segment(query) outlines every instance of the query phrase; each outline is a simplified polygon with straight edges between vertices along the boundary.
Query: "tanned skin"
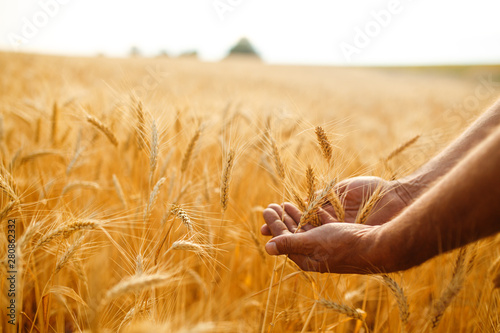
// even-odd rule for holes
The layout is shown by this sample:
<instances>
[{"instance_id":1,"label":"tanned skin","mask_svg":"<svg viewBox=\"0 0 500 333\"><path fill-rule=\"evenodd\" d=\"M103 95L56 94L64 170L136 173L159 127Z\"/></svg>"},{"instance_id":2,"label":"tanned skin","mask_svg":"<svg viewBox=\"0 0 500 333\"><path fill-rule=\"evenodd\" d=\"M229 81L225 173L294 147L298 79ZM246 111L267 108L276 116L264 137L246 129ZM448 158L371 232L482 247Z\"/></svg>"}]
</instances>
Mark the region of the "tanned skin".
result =
<instances>
[{"instance_id":1,"label":"tanned skin","mask_svg":"<svg viewBox=\"0 0 500 333\"><path fill-rule=\"evenodd\" d=\"M331 206L324 206L319 212L322 225L318 227L307 226L294 235L301 213L293 204L284 203L285 215L282 223L282 206L272 203L263 213L266 223L261 230L264 235L274 236L266 246L266 251L272 255L286 254L304 270L324 272L363 274L404 270L417 265L439 254L491 235L500 232L500 125L500 99L480 117L457 139L437 156L413 174L397 181L389 182L376 177L357 177L340 182L336 190L345 196L346 222L353 222L362 200L381 185L386 193L374 209L375 213L370 217L365 225L338 222Z\"/></svg>"}]
</instances>

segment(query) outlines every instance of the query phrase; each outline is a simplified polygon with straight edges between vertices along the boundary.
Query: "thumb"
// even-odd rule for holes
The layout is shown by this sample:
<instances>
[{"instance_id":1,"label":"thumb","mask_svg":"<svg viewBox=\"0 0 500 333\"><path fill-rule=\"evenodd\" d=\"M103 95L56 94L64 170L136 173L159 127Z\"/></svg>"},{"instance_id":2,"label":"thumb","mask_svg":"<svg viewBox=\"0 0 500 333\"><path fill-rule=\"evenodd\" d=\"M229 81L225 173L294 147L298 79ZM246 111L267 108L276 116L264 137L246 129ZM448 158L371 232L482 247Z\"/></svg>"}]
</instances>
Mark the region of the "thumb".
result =
<instances>
[{"instance_id":1,"label":"thumb","mask_svg":"<svg viewBox=\"0 0 500 333\"><path fill-rule=\"evenodd\" d=\"M293 234L283 235L276 237L272 239L267 243L265 247L266 251L269 255L297 254L304 254L305 251L303 238L304 234Z\"/></svg>"}]
</instances>

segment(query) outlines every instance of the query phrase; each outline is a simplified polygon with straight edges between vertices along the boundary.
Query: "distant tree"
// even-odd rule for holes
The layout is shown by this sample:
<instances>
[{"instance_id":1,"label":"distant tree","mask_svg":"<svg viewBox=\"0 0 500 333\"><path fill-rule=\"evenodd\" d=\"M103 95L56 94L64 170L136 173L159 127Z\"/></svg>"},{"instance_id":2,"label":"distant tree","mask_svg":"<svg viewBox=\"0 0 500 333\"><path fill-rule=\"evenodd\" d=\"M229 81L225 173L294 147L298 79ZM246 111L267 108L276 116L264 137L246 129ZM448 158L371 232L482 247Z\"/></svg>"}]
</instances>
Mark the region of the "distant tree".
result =
<instances>
[{"instance_id":1,"label":"distant tree","mask_svg":"<svg viewBox=\"0 0 500 333\"><path fill-rule=\"evenodd\" d=\"M187 50L189 51L185 51L180 54L180 57L192 57L196 58L198 55L197 51L195 50Z\"/></svg>"},{"instance_id":2,"label":"distant tree","mask_svg":"<svg viewBox=\"0 0 500 333\"><path fill-rule=\"evenodd\" d=\"M258 54L250 42L246 37L243 37L231 48L229 52L229 56L232 55L243 55L254 56L260 58Z\"/></svg>"},{"instance_id":3,"label":"distant tree","mask_svg":"<svg viewBox=\"0 0 500 333\"><path fill-rule=\"evenodd\" d=\"M132 57L137 57L141 56L141 53L138 47L136 46L132 46L129 52L129 55Z\"/></svg>"},{"instance_id":4,"label":"distant tree","mask_svg":"<svg viewBox=\"0 0 500 333\"><path fill-rule=\"evenodd\" d=\"M158 57L169 57L169 55L167 51L165 50L161 50L158 55Z\"/></svg>"}]
</instances>

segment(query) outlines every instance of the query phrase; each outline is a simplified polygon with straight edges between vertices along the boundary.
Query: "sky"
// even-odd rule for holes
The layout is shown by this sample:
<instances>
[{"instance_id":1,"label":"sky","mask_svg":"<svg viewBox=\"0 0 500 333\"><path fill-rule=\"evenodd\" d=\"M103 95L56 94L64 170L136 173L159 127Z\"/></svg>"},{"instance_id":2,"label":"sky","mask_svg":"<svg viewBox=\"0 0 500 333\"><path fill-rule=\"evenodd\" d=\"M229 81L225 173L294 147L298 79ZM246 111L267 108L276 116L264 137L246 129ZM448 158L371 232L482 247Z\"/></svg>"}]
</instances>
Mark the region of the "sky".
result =
<instances>
[{"instance_id":1,"label":"sky","mask_svg":"<svg viewBox=\"0 0 500 333\"><path fill-rule=\"evenodd\" d=\"M200 58L207 61L216 61L225 57L229 49L242 37L247 37L267 63L281 64L336 65L391 65L500 64L500 0L455 1L451 0L432 1L428 0L370 0L347 1L325 0L147 0L136 1L120 0L0 0L0 50L71 55L87 55L126 56L134 45L146 56L154 56L163 51L174 56L190 50L196 50Z\"/></svg>"}]
</instances>

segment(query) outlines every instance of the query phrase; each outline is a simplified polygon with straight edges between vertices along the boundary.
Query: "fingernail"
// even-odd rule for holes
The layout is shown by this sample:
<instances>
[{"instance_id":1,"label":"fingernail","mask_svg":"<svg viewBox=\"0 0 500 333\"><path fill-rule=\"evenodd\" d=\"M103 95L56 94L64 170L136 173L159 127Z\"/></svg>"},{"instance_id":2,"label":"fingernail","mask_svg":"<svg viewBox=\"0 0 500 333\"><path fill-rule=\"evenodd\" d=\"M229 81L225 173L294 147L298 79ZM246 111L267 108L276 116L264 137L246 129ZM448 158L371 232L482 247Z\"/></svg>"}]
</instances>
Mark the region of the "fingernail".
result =
<instances>
[{"instance_id":1,"label":"fingernail","mask_svg":"<svg viewBox=\"0 0 500 333\"><path fill-rule=\"evenodd\" d=\"M269 255L278 255L279 253L275 242L268 242L265 247L266 251Z\"/></svg>"}]
</instances>

